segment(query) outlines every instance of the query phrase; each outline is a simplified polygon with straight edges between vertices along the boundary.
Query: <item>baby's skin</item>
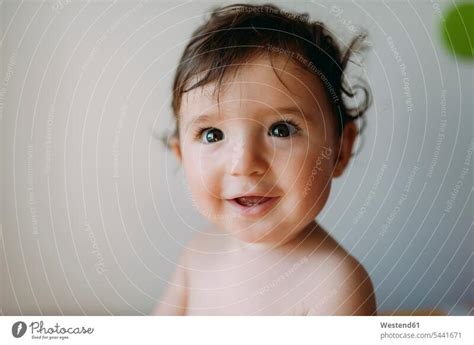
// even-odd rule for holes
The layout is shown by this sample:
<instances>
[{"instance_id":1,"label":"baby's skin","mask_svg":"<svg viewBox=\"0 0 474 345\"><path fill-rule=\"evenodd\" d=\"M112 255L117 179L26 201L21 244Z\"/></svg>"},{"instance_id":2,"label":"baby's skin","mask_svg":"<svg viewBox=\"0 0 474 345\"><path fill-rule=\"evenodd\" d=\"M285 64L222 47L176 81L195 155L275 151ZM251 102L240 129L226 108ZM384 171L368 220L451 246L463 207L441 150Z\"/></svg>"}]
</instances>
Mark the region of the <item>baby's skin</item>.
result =
<instances>
[{"instance_id":1,"label":"baby's skin","mask_svg":"<svg viewBox=\"0 0 474 345\"><path fill-rule=\"evenodd\" d=\"M239 242L230 236L216 230L211 230L196 237L188 246L162 300L155 309L154 314L159 315L375 315L375 301L372 284L364 268L329 236L322 228L313 223L317 228L311 233L303 231L294 239L277 248Z\"/></svg>"},{"instance_id":2,"label":"baby's skin","mask_svg":"<svg viewBox=\"0 0 474 345\"><path fill-rule=\"evenodd\" d=\"M191 90L183 96L179 117L179 139L172 140L173 151L182 164L195 207L214 225L197 235L186 247L164 294L152 313L158 315L375 315L376 306L373 288L368 274L355 258L348 254L315 220L329 198L332 179L342 175L350 159L357 132L355 123L347 123L340 137L328 94L323 84L316 76L284 56L261 55L254 58L225 78L219 93L213 93L214 83ZM255 195L261 204L249 203Z\"/></svg>"}]
</instances>

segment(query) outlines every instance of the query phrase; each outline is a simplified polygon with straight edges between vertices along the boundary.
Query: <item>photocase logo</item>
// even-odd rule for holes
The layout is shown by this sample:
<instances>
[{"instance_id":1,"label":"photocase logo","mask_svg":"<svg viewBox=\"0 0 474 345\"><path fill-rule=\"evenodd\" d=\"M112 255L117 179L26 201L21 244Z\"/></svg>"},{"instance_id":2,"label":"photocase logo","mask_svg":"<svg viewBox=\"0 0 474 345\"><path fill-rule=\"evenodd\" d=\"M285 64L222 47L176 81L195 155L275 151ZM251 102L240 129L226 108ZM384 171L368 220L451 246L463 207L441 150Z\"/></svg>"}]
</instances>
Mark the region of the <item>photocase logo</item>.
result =
<instances>
[{"instance_id":1,"label":"photocase logo","mask_svg":"<svg viewBox=\"0 0 474 345\"><path fill-rule=\"evenodd\" d=\"M14 323L12 327L12 334L15 338L19 338L23 336L25 333L27 329L27 324L21 321L17 321L19 322Z\"/></svg>"}]
</instances>

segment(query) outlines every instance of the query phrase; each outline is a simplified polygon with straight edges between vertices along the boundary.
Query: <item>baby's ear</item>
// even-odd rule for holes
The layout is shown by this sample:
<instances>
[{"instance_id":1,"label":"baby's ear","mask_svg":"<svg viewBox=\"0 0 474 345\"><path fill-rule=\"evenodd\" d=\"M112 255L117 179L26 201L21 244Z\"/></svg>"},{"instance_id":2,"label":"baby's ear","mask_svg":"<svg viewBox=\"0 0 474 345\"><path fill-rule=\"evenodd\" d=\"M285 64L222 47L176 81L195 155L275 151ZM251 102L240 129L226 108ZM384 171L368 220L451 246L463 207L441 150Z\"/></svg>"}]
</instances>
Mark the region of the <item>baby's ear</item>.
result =
<instances>
[{"instance_id":1,"label":"baby's ear","mask_svg":"<svg viewBox=\"0 0 474 345\"><path fill-rule=\"evenodd\" d=\"M358 134L358 130L357 126L354 122L350 122L344 125L343 133L340 137L336 148L337 152L336 153L337 156L334 168L333 177L337 177L341 176L348 164L352 155L352 150L356 139Z\"/></svg>"},{"instance_id":2,"label":"baby's ear","mask_svg":"<svg viewBox=\"0 0 474 345\"><path fill-rule=\"evenodd\" d=\"M179 161L181 162L182 158L181 150L179 140L176 136L172 136L169 140L169 145L171 149Z\"/></svg>"}]
</instances>

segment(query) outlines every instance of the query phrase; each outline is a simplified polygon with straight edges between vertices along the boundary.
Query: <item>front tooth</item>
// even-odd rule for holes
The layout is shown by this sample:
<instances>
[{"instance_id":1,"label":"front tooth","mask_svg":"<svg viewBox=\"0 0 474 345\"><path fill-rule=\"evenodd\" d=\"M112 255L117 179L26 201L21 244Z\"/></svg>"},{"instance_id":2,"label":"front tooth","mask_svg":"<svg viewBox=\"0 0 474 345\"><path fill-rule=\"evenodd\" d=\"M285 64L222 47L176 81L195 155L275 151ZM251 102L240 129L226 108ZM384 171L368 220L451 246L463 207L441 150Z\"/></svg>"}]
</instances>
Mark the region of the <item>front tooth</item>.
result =
<instances>
[{"instance_id":1,"label":"front tooth","mask_svg":"<svg viewBox=\"0 0 474 345\"><path fill-rule=\"evenodd\" d=\"M251 206L256 204L261 199L258 197L242 197L238 198L238 200L242 204Z\"/></svg>"}]
</instances>

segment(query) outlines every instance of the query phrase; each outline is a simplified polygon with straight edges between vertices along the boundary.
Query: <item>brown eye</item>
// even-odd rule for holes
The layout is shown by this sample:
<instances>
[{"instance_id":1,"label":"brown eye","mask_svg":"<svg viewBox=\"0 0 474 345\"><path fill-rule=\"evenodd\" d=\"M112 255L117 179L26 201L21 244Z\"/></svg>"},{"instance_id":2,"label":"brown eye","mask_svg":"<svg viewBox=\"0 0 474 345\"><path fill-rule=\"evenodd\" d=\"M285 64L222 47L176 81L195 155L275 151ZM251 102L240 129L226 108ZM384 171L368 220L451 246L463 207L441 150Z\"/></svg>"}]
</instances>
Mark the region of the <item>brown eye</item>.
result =
<instances>
[{"instance_id":1,"label":"brown eye","mask_svg":"<svg viewBox=\"0 0 474 345\"><path fill-rule=\"evenodd\" d=\"M277 137L286 137L290 136L294 134L298 131L298 128L293 124L289 122L280 122L273 125L272 126L269 130L269 135L271 135Z\"/></svg>"},{"instance_id":2,"label":"brown eye","mask_svg":"<svg viewBox=\"0 0 474 345\"><path fill-rule=\"evenodd\" d=\"M201 141L206 144L216 142L221 140L225 137L222 131L216 128L208 128L203 131L201 137Z\"/></svg>"}]
</instances>

